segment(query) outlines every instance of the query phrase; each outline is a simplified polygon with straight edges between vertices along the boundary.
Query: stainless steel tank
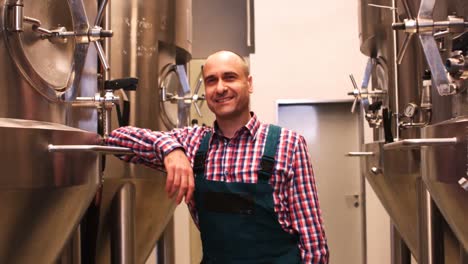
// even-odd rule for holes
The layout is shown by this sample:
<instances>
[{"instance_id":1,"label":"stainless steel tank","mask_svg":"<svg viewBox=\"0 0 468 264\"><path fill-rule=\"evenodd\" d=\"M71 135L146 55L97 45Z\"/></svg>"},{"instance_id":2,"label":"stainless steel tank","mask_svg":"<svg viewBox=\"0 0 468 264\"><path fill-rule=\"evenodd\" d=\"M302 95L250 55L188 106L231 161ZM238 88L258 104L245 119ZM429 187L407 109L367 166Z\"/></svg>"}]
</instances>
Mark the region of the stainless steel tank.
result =
<instances>
[{"instance_id":1,"label":"stainless steel tank","mask_svg":"<svg viewBox=\"0 0 468 264\"><path fill-rule=\"evenodd\" d=\"M468 68L466 63L468 48L468 2L461 0L403 0L390 2L362 0L359 7L361 52L371 58L373 69L367 72L372 78L372 89L362 85L352 93L361 103L365 118L373 129L374 141L363 146L362 171L388 212L399 235L393 238L401 238L407 251L406 257L392 256L400 263L409 263L410 252L421 263L468 263L468 250L467 243L468 226L463 222L467 217L468 194L466 141L467 131L466 118L468 114L467 85ZM384 65L379 71L379 64ZM393 252L400 252L394 248Z\"/></svg>"},{"instance_id":2,"label":"stainless steel tank","mask_svg":"<svg viewBox=\"0 0 468 264\"><path fill-rule=\"evenodd\" d=\"M190 44L191 16L191 1L165 1L161 0L143 1L110 0L108 24L115 33L109 44L109 52L111 69L108 79L131 76L139 79L138 89L127 93L121 97L127 97L130 104L130 112L129 125L157 130L167 130L179 126L188 125L188 109L183 102L173 105L161 101L161 85L166 86L168 92L182 96L187 94L179 79L179 75L175 70L177 64L185 65L190 58ZM110 263L111 259L122 262L125 255L116 260L113 255L117 249L112 245L115 232L111 229L115 224L114 209L117 197L120 193L122 186L131 185L134 198L129 203L134 213L133 220L127 226L132 237L128 253L135 263L144 263L148 257L172 217L176 205L173 200L169 199L165 191L166 173L139 165L128 164L108 155L106 162L99 213L99 231L97 240L96 263ZM167 116L164 116L163 108L167 110ZM112 123L117 127L116 117Z\"/></svg>"},{"instance_id":3,"label":"stainless steel tank","mask_svg":"<svg viewBox=\"0 0 468 264\"><path fill-rule=\"evenodd\" d=\"M74 108L70 104L79 96L93 96L97 91L97 60L96 53L87 37L92 24L88 22L88 17L94 19L96 12L96 2L91 0L78 1L6 0L0 4L0 22L3 36L0 40L0 62L2 70L0 74L0 161L3 171L0 181L1 205L4 211L0 226L0 263L53 263L76 227L93 197L100 182L100 166L98 153L52 153L48 151L48 144L65 145L99 144L100 139L97 133L97 113L95 109ZM70 34L78 33L82 36L57 37L58 32Z\"/></svg>"}]
</instances>

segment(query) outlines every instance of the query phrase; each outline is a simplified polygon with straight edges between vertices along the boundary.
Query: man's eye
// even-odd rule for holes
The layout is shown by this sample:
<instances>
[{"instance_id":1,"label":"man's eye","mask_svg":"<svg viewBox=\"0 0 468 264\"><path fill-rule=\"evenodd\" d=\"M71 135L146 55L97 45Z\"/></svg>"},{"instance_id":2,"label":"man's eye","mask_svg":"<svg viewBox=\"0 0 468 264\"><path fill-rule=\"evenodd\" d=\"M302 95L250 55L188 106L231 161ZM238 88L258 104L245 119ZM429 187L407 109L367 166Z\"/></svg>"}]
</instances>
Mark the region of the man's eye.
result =
<instances>
[{"instance_id":1,"label":"man's eye","mask_svg":"<svg viewBox=\"0 0 468 264\"><path fill-rule=\"evenodd\" d=\"M230 81L237 79L236 78L236 76L234 75L227 75L227 77L226 75L224 79Z\"/></svg>"},{"instance_id":2,"label":"man's eye","mask_svg":"<svg viewBox=\"0 0 468 264\"><path fill-rule=\"evenodd\" d=\"M205 79L205 84L209 85L215 83L215 79L209 78L210 79Z\"/></svg>"}]
</instances>

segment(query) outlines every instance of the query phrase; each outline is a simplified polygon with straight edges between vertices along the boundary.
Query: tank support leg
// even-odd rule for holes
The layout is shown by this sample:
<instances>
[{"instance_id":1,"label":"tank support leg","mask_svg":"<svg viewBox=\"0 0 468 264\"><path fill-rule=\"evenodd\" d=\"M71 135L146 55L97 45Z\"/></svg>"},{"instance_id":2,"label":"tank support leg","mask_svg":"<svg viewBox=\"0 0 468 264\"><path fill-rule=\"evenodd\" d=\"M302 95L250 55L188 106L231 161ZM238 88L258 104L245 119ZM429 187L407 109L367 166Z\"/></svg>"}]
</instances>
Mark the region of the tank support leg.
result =
<instances>
[{"instance_id":1,"label":"tank support leg","mask_svg":"<svg viewBox=\"0 0 468 264\"><path fill-rule=\"evenodd\" d=\"M113 201L112 210L112 218L111 245L111 263L115 264L136 263L135 253L135 186L131 183L128 182L124 184L116 194Z\"/></svg>"},{"instance_id":2,"label":"tank support leg","mask_svg":"<svg viewBox=\"0 0 468 264\"><path fill-rule=\"evenodd\" d=\"M392 223L391 232L391 256L392 260L391 261L392 264L411 264L411 254L409 249L403 240L395 226Z\"/></svg>"}]
</instances>

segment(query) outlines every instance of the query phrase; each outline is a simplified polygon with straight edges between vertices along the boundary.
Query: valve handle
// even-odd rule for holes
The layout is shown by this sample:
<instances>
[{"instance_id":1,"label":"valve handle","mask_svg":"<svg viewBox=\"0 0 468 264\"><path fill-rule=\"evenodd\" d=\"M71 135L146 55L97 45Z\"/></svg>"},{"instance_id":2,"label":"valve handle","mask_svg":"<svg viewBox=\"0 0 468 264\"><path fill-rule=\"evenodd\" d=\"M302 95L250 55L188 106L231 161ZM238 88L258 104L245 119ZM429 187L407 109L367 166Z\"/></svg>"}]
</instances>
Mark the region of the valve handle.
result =
<instances>
[{"instance_id":1,"label":"valve handle","mask_svg":"<svg viewBox=\"0 0 468 264\"><path fill-rule=\"evenodd\" d=\"M193 104L197 113L201 118L202 116L202 114L200 109L197 103L194 101L194 104Z\"/></svg>"},{"instance_id":2,"label":"valve handle","mask_svg":"<svg viewBox=\"0 0 468 264\"><path fill-rule=\"evenodd\" d=\"M205 100L204 96L199 96L198 94L202 85L203 81L204 80L200 77L199 77L196 85L194 91L192 98L193 104L197 113L200 116L198 117L203 117L201 112L200 107L197 102L199 101L197 100Z\"/></svg>"},{"instance_id":3,"label":"valve handle","mask_svg":"<svg viewBox=\"0 0 468 264\"><path fill-rule=\"evenodd\" d=\"M397 63L400 65L405 56L410 43L414 34L412 33L411 33L406 34L406 35L401 48L397 56Z\"/></svg>"},{"instance_id":4,"label":"valve handle","mask_svg":"<svg viewBox=\"0 0 468 264\"><path fill-rule=\"evenodd\" d=\"M353 92L349 92L348 95L350 95L354 96L354 100L351 109L351 113L353 113L355 112L355 108L359 99L360 99L361 91L359 87L358 87L354 77L351 73L351 75L349 75L351 81L354 88Z\"/></svg>"},{"instance_id":5,"label":"valve handle","mask_svg":"<svg viewBox=\"0 0 468 264\"><path fill-rule=\"evenodd\" d=\"M98 12L95 19L94 26L99 26L101 25L104 14L105 8L108 2L108 0L102 0L102 1L99 7Z\"/></svg>"},{"instance_id":6,"label":"valve handle","mask_svg":"<svg viewBox=\"0 0 468 264\"><path fill-rule=\"evenodd\" d=\"M114 90L122 89L126 91L135 91L137 87L139 79L137 78L130 77L126 78L109 80L108 80L104 82L104 88L107 90L111 90L116 91Z\"/></svg>"},{"instance_id":7,"label":"valve handle","mask_svg":"<svg viewBox=\"0 0 468 264\"><path fill-rule=\"evenodd\" d=\"M111 68L110 67L107 61L105 53L102 46L98 41L94 41L94 45L97 51L98 55L99 58L105 71L107 71Z\"/></svg>"}]
</instances>

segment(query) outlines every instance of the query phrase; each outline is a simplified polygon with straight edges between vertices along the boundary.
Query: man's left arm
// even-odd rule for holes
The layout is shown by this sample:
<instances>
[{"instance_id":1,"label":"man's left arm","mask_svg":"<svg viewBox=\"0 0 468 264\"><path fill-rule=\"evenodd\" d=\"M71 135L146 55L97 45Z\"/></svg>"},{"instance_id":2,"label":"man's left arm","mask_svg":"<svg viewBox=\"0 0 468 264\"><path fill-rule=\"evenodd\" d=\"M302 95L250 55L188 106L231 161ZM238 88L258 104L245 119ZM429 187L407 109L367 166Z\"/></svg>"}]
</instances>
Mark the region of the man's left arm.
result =
<instances>
[{"instance_id":1,"label":"man's left arm","mask_svg":"<svg viewBox=\"0 0 468 264\"><path fill-rule=\"evenodd\" d=\"M328 263L329 253L321 215L315 180L305 140L300 135L298 141L294 149L291 173L291 180L289 188L289 205L290 217L293 227L299 233L299 247L303 263L323 264Z\"/></svg>"}]
</instances>

